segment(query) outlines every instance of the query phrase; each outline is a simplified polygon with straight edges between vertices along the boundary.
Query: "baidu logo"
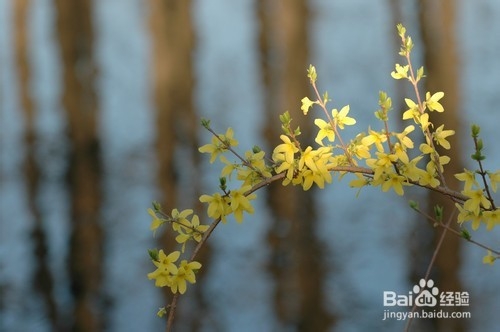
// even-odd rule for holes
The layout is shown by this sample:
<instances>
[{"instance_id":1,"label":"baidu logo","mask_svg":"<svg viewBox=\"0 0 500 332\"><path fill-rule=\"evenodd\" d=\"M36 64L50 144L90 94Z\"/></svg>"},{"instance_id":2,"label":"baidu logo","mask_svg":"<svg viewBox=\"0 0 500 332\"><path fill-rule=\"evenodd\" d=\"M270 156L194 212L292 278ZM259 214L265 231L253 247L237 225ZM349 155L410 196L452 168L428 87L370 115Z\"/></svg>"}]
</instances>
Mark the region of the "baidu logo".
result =
<instances>
[{"instance_id":1,"label":"baidu logo","mask_svg":"<svg viewBox=\"0 0 500 332\"><path fill-rule=\"evenodd\" d=\"M431 279L426 280L424 279L420 279L419 283L413 286L412 291L408 292L408 294L398 294L393 291L384 291L383 296L384 306L411 306L415 305L419 307L433 307L437 305L438 299L439 289L434 285L434 281Z\"/></svg>"},{"instance_id":2,"label":"baidu logo","mask_svg":"<svg viewBox=\"0 0 500 332\"><path fill-rule=\"evenodd\" d=\"M425 279L421 279L418 284L413 286L413 293L418 294L415 300L415 305L422 307L426 306L428 307L432 307L436 306L437 302L437 296L439 293L439 289L434 286L434 281L430 278L426 283Z\"/></svg>"}]
</instances>

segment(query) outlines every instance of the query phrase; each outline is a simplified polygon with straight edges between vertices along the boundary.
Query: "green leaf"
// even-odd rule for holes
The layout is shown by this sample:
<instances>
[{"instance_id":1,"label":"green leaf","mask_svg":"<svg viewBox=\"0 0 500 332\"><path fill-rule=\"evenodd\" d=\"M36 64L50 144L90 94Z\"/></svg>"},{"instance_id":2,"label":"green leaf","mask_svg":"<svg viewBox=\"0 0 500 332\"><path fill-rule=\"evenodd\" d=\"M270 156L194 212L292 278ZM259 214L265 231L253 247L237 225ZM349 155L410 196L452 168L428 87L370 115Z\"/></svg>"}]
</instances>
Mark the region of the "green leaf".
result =
<instances>
[{"instance_id":1,"label":"green leaf","mask_svg":"<svg viewBox=\"0 0 500 332\"><path fill-rule=\"evenodd\" d=\"M421 67L417 70L417 76L416 80L417 82L420 81L421 78L425 77L424 72L424 68L423 66Z\"/></svg>"},{"instance_id":2,"label":"green leaf","mask_svg":"<svg viewBox=\"0 0 500 332\"><path fill-rule=\"evenodd\" d=\"M487 158L483 155L482 155L480 151L477 151L477 152L471 155L471 158L476 161L481 161L486 159Z\"/></svg>"},{"instance_id":3,"label":"green leaf","mask_svg":"<svg viewBox=\"0 0 500 332\"><path fill-rule=\"evenodd\" d=\"M329 100L328 96L328 92L326 92L328 91L324 92L323 97L323 103L326 105L327 104Z\"/></svg>"},{"instance_id":4,"label":"green leaf","mask_svg":"<svg viewBox=\"0 0 500 332\"><path fill-rule=\"evenodd\" d=\"M477 151L481 151L483 148L483 143L482 139L477 139L476 144L476 149Z\"/></svg>"}]
</instances>

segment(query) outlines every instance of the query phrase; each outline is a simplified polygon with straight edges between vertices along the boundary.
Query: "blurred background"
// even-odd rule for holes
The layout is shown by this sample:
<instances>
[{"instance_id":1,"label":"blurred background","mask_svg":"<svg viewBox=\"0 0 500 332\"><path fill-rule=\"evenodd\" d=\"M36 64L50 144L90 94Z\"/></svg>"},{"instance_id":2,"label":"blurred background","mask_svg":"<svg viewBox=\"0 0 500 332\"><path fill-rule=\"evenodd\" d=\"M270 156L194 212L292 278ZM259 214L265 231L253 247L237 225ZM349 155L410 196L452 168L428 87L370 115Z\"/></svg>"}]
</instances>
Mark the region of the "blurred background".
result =
<instances>
[{"instance_id":1,"label":"blurred background","mask_svg":"<svg viewBox=\"0 0 500 332\"><path fill-rule=\"evenodd\" d=\"M422 89L445 92L446 116L433 120L456 130L448 175L471 166L470 122L480 124L485 144L486 168L499 169L500 153L497 147L500 88L500 2L493 0L252 0L99 0L0 0L0 331L163 331L166 321L155 316L158 308L167 304L172 296L158 288L145 275L154 270L147 253L148 247L174 248L171 234L151 235L147 210L153 200L161 202L166 211L194 207L206 223L210 222L197 198L202 192L216 193L220 166L208 164L208 156L196 152L211 136L199 125L201 117L209 118L216 132L233 126L242 152L257 144L270 154L280 135L279 115L288 109L309 142L313 114L306 118L300 112L300 98L312 95L305 72L310 62L317 66L320 91L328 90L334 108L351 105L351 115L359 121L355 129L345 130L347 140L359 130L381 125L373 117L381 89L393 96L395 130L403 127L397 112L404 110L403 95L413 96L410 87L389 77L396 61L402 63L395 26L402 21L416 44L413 55L416 66L424 65L428 76ZM218 228L200 256L204 266L197 281L179 301L174 331L402 331L406 321L383 320L383 292L390 290L406 295L425 273L440 233L408 207L407 199L417 200L423 208L429 201L445 205L445 219L454 207L423 191L411 188L406 198L365 187L358 196L345 182L335 182L325 190L304 193L300 188L283 188L277 183L257 193L256 213L237 225L233 219ZM470 311L471 319L418 320L413 323L414 331L498 331L500 303L500 269L481 264L486 251L448 234L431 275L440 291L468 291L470 307L443 308L451 312ZM499 249L498 229L487 234L481 230L473 233L473 238Z\"/></svg>"}]
</instances>

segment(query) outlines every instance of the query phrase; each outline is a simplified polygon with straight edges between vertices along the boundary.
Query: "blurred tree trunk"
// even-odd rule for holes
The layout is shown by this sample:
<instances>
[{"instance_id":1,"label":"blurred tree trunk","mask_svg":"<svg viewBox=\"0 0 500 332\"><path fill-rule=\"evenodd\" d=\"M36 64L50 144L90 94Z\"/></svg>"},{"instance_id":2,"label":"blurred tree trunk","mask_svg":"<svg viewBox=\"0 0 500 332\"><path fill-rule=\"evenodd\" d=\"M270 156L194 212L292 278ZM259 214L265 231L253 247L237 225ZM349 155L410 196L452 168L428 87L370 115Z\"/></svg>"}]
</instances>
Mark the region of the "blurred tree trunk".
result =
<instances>
[{"instance_id":1,"label":"blurred tree trunk","mask_svg":"<svg viewBox=\"0 0 500 332\"><path fill-rule=\"evenodd\" d=\"M40 169L36 159L36 145L37 137L35 125L35 107L32 96L30 87L31 79L31 71L29 57L30 40L28 29L28 19L31 1L27 0L19 0L14 2L15 46L16 63L19 81L20 101L25 121L25 127L24 138L26 150L26 158L24 164L24 172L26 181L28 202L28 209L33 217L33 227L32 234L34 253L36 265L33 277L33 282L35 290L40 293L46 310L48 319L53 329L58 330L57 323L57 308L55 300L53 296L53 279L47 263L47 253L48 249L47 240L43 224L43 217L37 203L39 190L39 183L41 175Z\"/></svg>"},{"instance_id":2,"label":"blurred tree trunk","mask_svg":"<svg viewBox=\"0 0 500 332\"><path fill-rule=\"evenodd\" d=\"M425 88L432 93L442 90L445 94L442 103L446 111L444 115L436 112L431 113L431 120L437 127L445 123L445 129L453 129L457 132L449 140L453 150L448 151L441 149L440 153L450 156L452 162L446 166L445 176L447 186L456 189L460 187L453 174L463 171L463 164L460 139L465 133L461 133L460 118L461 105L458 49L455 38L456 21L455 16L457 2L453 0L419 0L420 12L419 18L424 49L424 66L426 70ZM462 240L448 232L437 258L432 277L441 291L462 291L462 285L459 277L461 262L460 257ZM455 208L453 202L433 192L428 192L428 199L429 214L433 214L433 208L436 204L444 207L444 213L443 222L447 222L449 218L454 218L450 226L458 229L454 212ZM444 319L436 319L434 323L436 331L465 331L465 325L463 320ZM461 307L442 307L442 309L451 313L459 311ZM436 244L441 235L442 229L436 229L434 243Z\"/></svg>"},{"instance_id":3,"label":"blurred tree trunk","mask_svg":"<svg viewBox=\"0 0 500 332\"><path fill-rule=\"evenodd\" d=\"M171 0L158 1L150 0L150 27L152 43L152 63L151 67L154 103L156 108L156 140L158 164L158 185L164 196L162 206L167 214L174 208L183 209L194 206L198 212L202 209L197 199L199 192L198 172L199 154L197 150L199 146L197 135L200 126L193 102L194 76L193 54L195 39L191 11L192 4L190 0L181 1ZM186 295L180 301L190 300L189 311L185 304L178 307L175 324L189 330L195 330L199 327L201 315L193 315L188 312L206 310L208 305L202 298L201 288L198 284ZM173 250L177 245L170 229L162 236L161 245L165 250ZM208 257L209 249L207 245L197 259L204 262ZM170 290L165 288L166 301L170 301L172 296ZM207 273L204 267L201 273ZM206 267L210 264L202 264Z\"/></svg>"},{"instance_id":4,"label":"blurred tree trunk","mask_svg":"<svg viewBox=\"0 0 500 332\"><path fill-rule=\"evenodd\" d=\"M325 274L322 256L321 245L316 236L316 215L313 189L305 193L301 187L282 187L279 183L268 187L268 204L271 208L274 219L269 231L268 238L272 256L269 268L274 277L275 285L274 303L277 315L283 326L299 331L325 331L330 328L333 319L324 306L324 280ZM270 146L276 146L281 132L278 115L289 109L294 120L292 125L301 127L303 138L310 142L311 128L311 119L304 117L300 110L300 100L311 92L305 72L308 66L308 39L308 9L306 0L291 1L270 1L259 0L258 9L260 28L260 39L261 63L268 125L265 134Z\"/></svg>"},{"instance_id":5,"label":"blurred tree trunk","mask_svg":"<svg viewBox=\"0 0 500 332\"><path fill-rule=\"evenodd\" d=\"M71 196L71 230L68 263L72 294L74 299L72 331L99 331L104 329L103 305L101 295L101 284L103 257L103 233L100 223L101 183L101 167L100 142L98 132L98 111L94 84L96 72L94 60L92 12L92 0L56 0L56 32L59 43L63 80L62 104L67 116L67 133L70 145L69 152L68 175L69 192Z\"/></svg>"}]
</instances>

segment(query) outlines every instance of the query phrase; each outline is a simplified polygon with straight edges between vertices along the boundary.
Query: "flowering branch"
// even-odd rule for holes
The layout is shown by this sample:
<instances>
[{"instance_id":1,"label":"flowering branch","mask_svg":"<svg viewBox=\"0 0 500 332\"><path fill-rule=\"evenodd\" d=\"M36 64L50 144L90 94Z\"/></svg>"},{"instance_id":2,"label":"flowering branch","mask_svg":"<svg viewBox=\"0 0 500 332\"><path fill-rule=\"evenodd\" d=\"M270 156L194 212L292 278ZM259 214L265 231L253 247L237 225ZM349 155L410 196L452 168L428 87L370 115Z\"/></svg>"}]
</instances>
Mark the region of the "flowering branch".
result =
<instances>
[{"instance_id":1,"label":"flowering branch","mask_svg":"<svg viewBox=\"0 0 500 332\"><path fill-rule=\"evenodd\" d=\"M148 250L156 270L148 274L148 279L154 279L156 287L169 287L174 295L169 306L158 311L159 316L165 315L168 309L167 332L172 329L178 297L186 292L187 285L196 283L195 273L203 266L195 259L215 229L232 215L238 223L243 222L244 215L254 213L252 202L256 197L256 192L276 181L281 181L282 185L301 186L305 192L315 185L321 189L332 182L334 174L342 181L344 174L350 173L355 177L348 185L359 190L366 186L379 187L384 193L392 189L398 196L403 196L407 186L417 186L439 193L455 202L456 209L443 224L443 210L436 206L434 218L420 211L416 202L410 202L410 206L428 220L443 230L426 275L426 281L447 231L486 250L488 254L482 258L484 263L491 264L500 257L500 251L473 240L465 227L459 232L450 226L455 219L462 226L469 221L475 231L483 223L488 231L500 224L500 210L496 206L492 196L500 182L500 171L492 172L484 169L482 149L483 143L478 137L480 128L472 125L472 135L476 150L472 157L478 164L479 169L475 171L468 170L454 175L464 186L460 191L448 188L443 174L445 167L450 161L449 156L438 154L437 145L448 151L451 146L447 138L456 132L444 129L444 124L436 128L429 118L429 112L445 112L440 100L444 97L444 92L426 93L424 101L417 86L424 75L423 67L414 72L410 55L414 44L402 25L398 25L398 32L402 42L400 53L406 60L406 65L396 64L391 76L397 80L404 79L409 81L415 92L416 101L406 97L405 102L408 107L401 118L412 121L403 131L391 131L388 120L392 102L385 92L379 92L379 110L375 112L375 117L382 122L382 130L370 128L365 132L360 132L348 142L341 135L345 127L356 124L355 118L349 116L349 105L328 111L328 92L321 96L317 86L317 74L314 66L308 66L307 75L315 93L315 101L305 97L301 99L301 110L305 116L315 105L319 106L326 119L320 118L313 119L317 129L315 140L317 146L303 147L299 141L300 129L291 127L292 119L288 111L279 116L283 133L280 137L281 141L268 157L258 146L241 154L234 149L238 144L232 129L228 128L224 134L218 134L211 128L209 120L202 120L202 125L213 135L210 143L199 148L199 152L210 154L210 164L218 160L224 164L219 177L219 192L200 195L199 200L207 205L206 214L212 221L209 226L200 224L199 218L191 209L181 210L173 209L170 214L164 212L158 203L153 203L153 209L147 209L152 218L151 229L155 233L161 226L168 225L176 235L175 240L182 247L168 254L156 249ZM418 128L425 142L416 147L409 134ZM178 263L188 241L197 243L190 254ZM235 156L240 162L231 162L225 157L226 152ZM482 185L476 180L476 174L480 174Z\"/></svg>"}]
</instances>

